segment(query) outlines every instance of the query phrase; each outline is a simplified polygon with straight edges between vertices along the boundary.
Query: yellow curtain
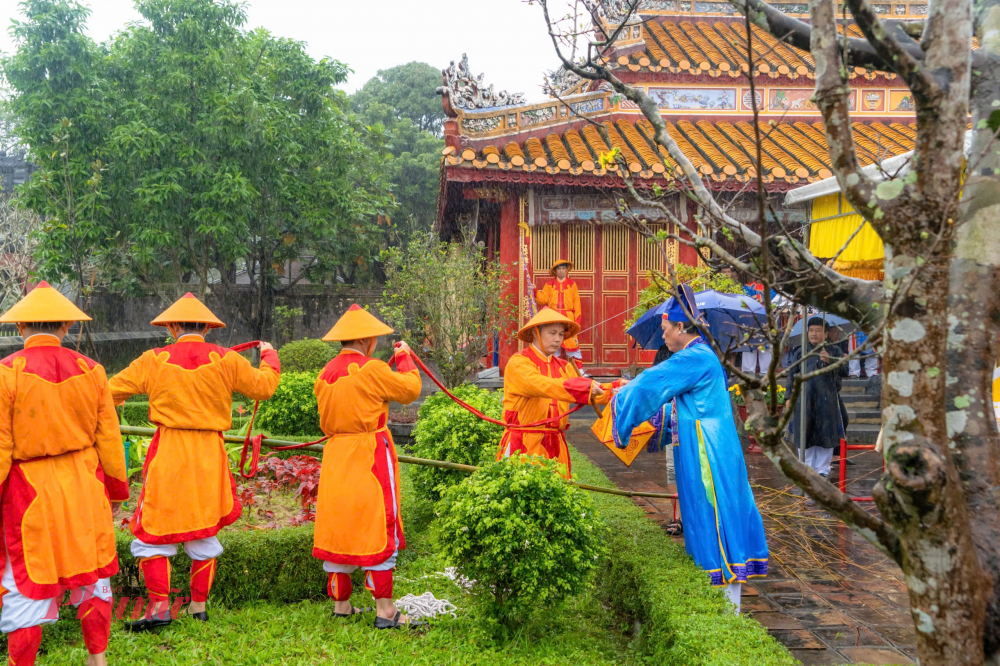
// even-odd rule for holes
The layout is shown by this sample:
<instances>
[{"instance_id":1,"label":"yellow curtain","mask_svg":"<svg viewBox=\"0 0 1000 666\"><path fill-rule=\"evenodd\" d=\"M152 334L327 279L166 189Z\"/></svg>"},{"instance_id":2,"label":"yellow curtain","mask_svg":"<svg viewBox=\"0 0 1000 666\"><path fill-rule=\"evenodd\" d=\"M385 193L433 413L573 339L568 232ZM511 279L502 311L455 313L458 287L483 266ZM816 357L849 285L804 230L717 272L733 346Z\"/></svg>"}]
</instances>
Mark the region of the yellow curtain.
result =
<instances>
[{"instance_id":1,"label":"yellow curtain","mask_svg":"<svg viewBox=\"0 0 1000 666\"><path fill-rule=\"evenodd\" d=\"M833 258L860 226L862 227L835 261L833 268L842 274L869 279L877 279L881 272L884 261L884 247L881 239L874 230L838 193L818 198L813 203L809 248L814 256L826 259Z\"/></svg>"}]
</instances>

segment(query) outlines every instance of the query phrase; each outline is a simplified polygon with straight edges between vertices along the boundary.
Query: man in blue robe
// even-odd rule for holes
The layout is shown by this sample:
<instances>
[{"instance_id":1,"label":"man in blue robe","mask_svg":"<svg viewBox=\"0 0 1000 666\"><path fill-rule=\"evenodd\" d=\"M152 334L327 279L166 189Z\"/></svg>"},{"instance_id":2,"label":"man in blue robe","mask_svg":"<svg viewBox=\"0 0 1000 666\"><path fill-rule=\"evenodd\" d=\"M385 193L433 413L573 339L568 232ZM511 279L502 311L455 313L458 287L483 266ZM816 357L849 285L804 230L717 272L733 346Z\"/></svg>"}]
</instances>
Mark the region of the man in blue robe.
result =
<instances>
[{"instance_id":1,"label":"man in blue robe","mask_svg":"<svg viewBox=\"0 0 1000 666\"><path fill-rule=\"evenodd\" d=\"M684 517L685 547L696 563L708 573L713 585L724 587L738 614L742 583L750 578L766 576L768 553L762 521L748 481L746 468L732 413L723 367L714 352L690 321L701 316L690 288L682 285L681 299L671 298L662 322L665 343L673 353L669 359L645 372L618 391L611 403L616 445L623 448L628 442L634 428L671 404L670 428L681 513Z\"/></svg>"}]
</instances>

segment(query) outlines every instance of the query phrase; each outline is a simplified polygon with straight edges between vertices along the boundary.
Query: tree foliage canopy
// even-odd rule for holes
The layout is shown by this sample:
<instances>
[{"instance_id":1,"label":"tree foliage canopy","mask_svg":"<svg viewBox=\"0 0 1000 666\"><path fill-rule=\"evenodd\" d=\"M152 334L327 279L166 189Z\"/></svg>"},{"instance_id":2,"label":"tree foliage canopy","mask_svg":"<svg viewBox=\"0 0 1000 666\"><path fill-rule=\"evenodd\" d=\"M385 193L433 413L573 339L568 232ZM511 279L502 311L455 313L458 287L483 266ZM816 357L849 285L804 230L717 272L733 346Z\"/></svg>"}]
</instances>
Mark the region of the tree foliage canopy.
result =
<instances>
[{"instance_id":1,"label":"tree foliage canopy","mask_svg":"<svg viewBox=\"0 0 1000 666\"><path fill-rule=\"evenodd\" d=\"M211 286L224 291L249 281L253 294L245 318L257 332L264 329L274 293L305 277L318 280L337 275L352 277L376 255L385 237L380 225L395 208L381 169L387 154L380 141L350 113L348 97L333 87L346 79L347 66L331 59L312 60L301 42L276 37L264 30L245 30L245 6L230 0L137 0L143 18L100 47L83 34L88 10L71 0L29 0L22 5L26 19L13 26L17 50L1 62L14 93L11 107L41 172L26 185L26 201L50 220L41 243L41 273L56 279L79 272L69 260L77 252L94 259L100 275L119 291L162 290L166 298L194 283L202 294ZM301 259L301 269L289 276L289 262Z\"/></svg>"}]
</instances>

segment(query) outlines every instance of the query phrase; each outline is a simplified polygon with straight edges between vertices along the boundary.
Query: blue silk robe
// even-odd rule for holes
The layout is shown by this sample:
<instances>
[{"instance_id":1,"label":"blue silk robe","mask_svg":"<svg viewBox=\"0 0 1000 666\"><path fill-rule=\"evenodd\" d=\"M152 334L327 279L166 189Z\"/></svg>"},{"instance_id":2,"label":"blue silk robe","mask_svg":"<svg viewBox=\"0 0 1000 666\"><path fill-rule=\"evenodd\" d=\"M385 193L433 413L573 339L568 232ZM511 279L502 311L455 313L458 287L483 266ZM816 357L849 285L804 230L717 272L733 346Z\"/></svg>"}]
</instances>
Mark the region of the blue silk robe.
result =
<instances>
[{"instance_id":1,"label":"blue silk robe","mask_svg":"<svg viewBox=\"0 0 1000 666\"><path fill-rule=\"evenodd\" d=\"M762 521L750 488L744 458L734 423L723 368L710 346L700 337L666 361L646 371L619 391L611 403L615 442L620 447L627 445L633 429L673 402L674 406L670 427L680 507L684 523L685 547L696 563L709 574L713 585L719 586L767 575L768 552Z\"/></svg>"}]
</instances>

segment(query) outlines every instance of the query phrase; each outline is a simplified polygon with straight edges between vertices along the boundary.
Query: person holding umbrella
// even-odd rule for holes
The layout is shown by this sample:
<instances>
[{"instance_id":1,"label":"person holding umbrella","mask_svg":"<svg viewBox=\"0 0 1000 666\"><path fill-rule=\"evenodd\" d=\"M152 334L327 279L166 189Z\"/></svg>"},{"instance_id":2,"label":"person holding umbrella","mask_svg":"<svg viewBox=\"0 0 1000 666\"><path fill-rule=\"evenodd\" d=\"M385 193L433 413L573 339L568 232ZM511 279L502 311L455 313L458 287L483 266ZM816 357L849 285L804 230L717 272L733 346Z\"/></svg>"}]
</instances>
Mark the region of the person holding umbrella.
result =
<instances>
[{"instance_id":1,"label":"person holding umbrella","mask_svg":"<svg viewBox=\"0 0 1000 666\"><path fill-rule=\"evenodd\" d=\"M848 375L848 366L844 363L836 371L826 373L806 381L805 387L806 417L804 428L804 462L825 478L829 477L833 450L838 448L843 426L838 387L838 382ZM826 342L828 323L822 316L813 316L807 320L807 344L805 348L797 347L790 352L788 361L789 369L786 396L790 399L795 377L801 373L813 373L834 363L844 355L839 348ZM800 409L795 409L791 425L793 435L797 438L800 427Z\"/></svg>"}]
</instances>

